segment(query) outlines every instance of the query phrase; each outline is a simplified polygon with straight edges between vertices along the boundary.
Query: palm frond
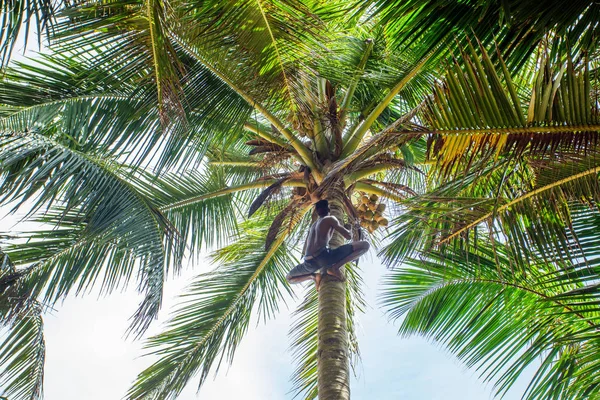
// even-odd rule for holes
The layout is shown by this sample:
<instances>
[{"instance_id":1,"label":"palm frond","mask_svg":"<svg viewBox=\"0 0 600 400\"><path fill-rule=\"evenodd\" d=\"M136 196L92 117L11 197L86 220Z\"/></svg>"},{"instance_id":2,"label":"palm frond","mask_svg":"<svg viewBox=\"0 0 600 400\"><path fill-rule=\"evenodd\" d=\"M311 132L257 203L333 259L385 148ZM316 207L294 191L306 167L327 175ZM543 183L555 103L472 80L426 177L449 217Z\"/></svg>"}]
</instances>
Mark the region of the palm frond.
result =
<instances>
[{"instance_id":1,"label":"palm frond","mask_svg":"<svg viewBox=\"0 0 600 400\"><path fill-rule=\"evenodd\" d=\"M518 260L541 256L548 260L556 259L571 260L577 246L568 244L568 235L571 230L573 207L578 203L593 205L597 203L599 194L598 167L597 154L591 153L588 157L576 155L566 156L555 161L541 160L507 160L483 167L479 164L474 164L475 172L447 183L428 193L404 202L405 211L392 222L391 240L382 253L387 264L394 264L417 249L421 252L477 242L481 240L495 240L501 243L510 243L521 256ZM518 268L528 268L526 264L520 264Z\"/></svg>"},{"instance_id":2,"label":"palm frond","mask_svg":"<svg viewBox=\"0 0 600 400\"><path fill-rule=\"evenodd\" d=\"M501 1L463 1L450 4L440 1L430 1L414 0L407 1L391 0L375 0L362 3L362 9L373 17L380 18L386 32L400 48L415 48L423 54L439 46L438 51L445 53L458 49L457 43L465 43L469 35L474 34L481 38L486 46L498 45L509 62L510 69L517 69L524 64L540 42L544 40L548 33L556 42L560 52L570 49L575 53L593 52L596 48L596 43L593 39L597 34L596 20L600 10L597 4L587 0L576 1L567 5L556 2L551 4L542 4L532 0L522 1L517 0Z\"/></svg>"},{"instance_id":3,"label":"palm frond","mask_svg":"<svg viewBox=\"0 0 600 400\"><path fill-rule=\"evenodd\" d=\"M179 245L187 247L192 254L202 249L221 245L236 235L238 231L238 208L245 208L251 197L259 186L249 185L234 185L240 180L245 181L246 175L241 175L227 171L222 168L208 167L198 171L192 171L182 174L163 174L159 179L149 174L144 177L144 184L140 187L169 221L177 233L180 240Z\"/></svg>"},{"instance_id":4,"label":"palm frond","mask_svg":"<svg viewBox=\"0 0 600 400\"><path fill-rule=\"evenodd\" d=\"M494 382L498 395L502 395L511 387L526 368L537 365L537 370L524 396L529 399L593 397L597 395L597 363L595 354L600 343L597 328L600 322L600 311L597 306L597 290L591 284L594 280L597 258L563 268L561 264L548 263L540 259L530 262L528 270L521 272L513 269L513 265L524 263L515 259L520 255L501 243L479 242L476 247L454 248L443 253L432 253L424 258L412 258L407 260L404 268L393 271L386 280L383 303L394 319L404 316L400 329L400 335L421 334L445 346L468 366L479 369L484 380ZM590 240L598 228L596 211L592 220L585 216L586 222L575 227L575 234L584 240L581 248L584 256L588 249L597 255L597 244ZM580 288L587 282L587 291Z\"/></svg>"},{"instance_id":5,"label":"palm frond","mask_svg":"<svg viewBox=\"0 0 600 400\"><path fill-rule=\"evenodd\" d=\"M45 354L45 346L43 330L42 307L34 298L30 297L26 290L20 285L18 279L22 275L14 266L6 254L0 252L2 263L0 268L0 328L3 332L0 348L0 387L2 387L2 394L18 400L36 400L42 398Z\"/></svg>"},{"instance_id":6,"label":"palm frond","mask_svg":"<svg viewBox=\"0 0 600 400\"><path fill-rule=\"evenodd\" d=\"M55 129L71 141L72 145L87 148L95 148L115 154L122 154L136 150L140 159L144 158L160 145L160 136L153 132L156 128L158 117L149 104L148 93L138 89L135 84L136 76L110 76L114 70L100 68L84 60L76 60L63 54L39 55L35 62L17 63L6 70L0 83L0 93L2 100L0 107L0 130L5 134L12 132L25 132L37 129Z\"/></svg>"},{"instance_id":7,"label":"palm frond","mask_svg":"<svg viewBox=\"0 0 600 400\"><path fill-rule=\"evenodd\" d=\"M16 400L36 400L42 398L43 388L43 379L45 355L45 343L43 333L43 321L41 315L41 305L30 306L30 310L8 326L6 334L0 344L0 384L2 388L2 394Z\"/></svg>"},{"instance_id":8,"label":"palm frond","mask_svg":"<svg viewBox=\"0 0 600 400\"><path fill-rule=\"evenodd\" d=\"M6 66L11 58L12 52L19 41L23 40L24 47L31 45L28 41L32 33L37 33L37 38L38 46L41 46L43 36L47 36L52 30L56 22L56 16L61 9L67 6L68 2L64 1L37 0L33 1L25 1L21 0L13 1L5 1L0 2L0 12L3 16L0 25L0 67Z\"/></svg>"},{"instance_id":9,"label":"palm frond","mask_svg":"<svg viewBox=\"0 0 600 400\"><path fill-rule=\"evenodd\" d=\"M285 222L286 222L290 225L294 223L296 219L305 214L309 208L309 203L296 200L293 200L274 217L272 222L267 232L264 247L267 252L276 241L277 237L282 228L286 229Z\"/></svg>"},{"instance_id":10,"label":"palm frond","mask_svg":"<svg viewBox=\"0 0 600 400\"><path fill-rule=\"evenodd\" d=\"M296 262L284 242L295 224L283 230L278 239L268 251L261 250L266 227L250 219L244 227L245 231L238 241L214 253L213 260L221 265L214 271L200 276L197 282L191 285L171 320L166 331L150 339L146 347L153 354L161 355L161 359L153 364L140 374L128 394L129 399L174 399L193 376L200 374L200 385L204 382L212 366L217 369L224 358L230 361L250 322L254 305L259 304L259 314L270 316L277 311L277 304L285 292L289 291L285 277L286 271Z\"/></svg>"},{"instance_id":11,"label":"palm frond","mask_svg":"<svg viewBox=\"0 0 600 400\"><path fill-rule=\"evenodd\" d=\"M377 103L375 107L365 116L364 120L360 121L351 131L347 138L341 157L346 157L355 151L359 146L365 135L372 127L377 118L384 112L396 97L407 85L411 80L420 74L423 74L431 60L431 54L428 54L412 63L410 69L398 80L381 101Z\"/></svg>"},{"instance_id":12,"label":"palm frond","mask_svg":"<svg viewBox=\"0 0 600 400\"><path fill-rule=\"evenodd\" d=\"M432 131L429 139L430 155L436 158L443 172L467 168L475 156L497 157L508 152L516 157L526 151L533 154L552 153L556 151L576 151L592 148L596 145L599 130L597 104L590 104L590 80L587 61L578 71L568 60L566 67L552 66L545 52L541 49L539 68L529 100L527 118L512 78L501 59L498 67L494 66L485 49L480 45L478 51L470 44L468 52L463 52L461 61L455 61L447 72L446 78L442 84L437 84L422 117Z\"/></svg>"},{"instance_id":13,"label":"palm frond","mask_svg":"<svg viewBox=\"0 0 600 400\"><path fill-rule=\"evenodd\" d=\"M73 274L53 275L58 271L69 266L69 253L72 257L71 263L86 265L84 249L92 247L97 239L102 238L97 252L92 251L98 266L102 266L102 255L111 255L110 241L119 241L134 254L144 260L141 270L140 291L146 292L146 298L136 313L132 323L135 330L143 331L156 315L160 307L164 274L170 263L176 267L180 264L182 255L176 234L171 225L149 197L145 197L134 183L135 179L128 170L117 164L101 158L101 154L72 149L72 143L49 133L30 132L25 135L7 135L2 140L3 151L0 160L4 174L2 185L4 200L16 200L17 206L28 204L31 214L43 207L53 207L59 213L50 213L45 221L60 227L67 225L66 240L52 241L52 233L42 232L34 236L37 240L34 247L45 248L34 262L41 262L46 279L39 279L37 284L40 288L50 283L49 279L65 277L63 289L54 280L51 285L63 296L80 277L81 269L73 268ZM83 249L78 244L76 229L83 233ZM96 268L92 268L84 280L91 278ZM61 256L57 258L47 253L55 251ZM51 294L49 301L55 301L59 298ZM120 263L114 264L118 272Z\"/></svg>"},{"instance_id":14,"label":"palm frond","mask_svg":"<svg viewBox=\"0 0 600 400\"><path fill-rule=\"evenodd\" d=\"M94 53L94 49L101 43L108 47L103 53L96 55L96 65L102 64L100 57L106 57L117 51L122 55L129 54L129 63L136 63L143 80L156 90L156 105L163 126L167 126L175 119L184 115L182 100L182 92L181 77L185 72L173 45L167 35L167 19L170 12L168 3L158 0L147 0L135 2L115 0L103 3L93 1L81 2L65 9L61 13L61 23L57 25L53 35L56 47L60 46L61 51L76 54Z\"/></svg>"},{"instance_id":15,"label":"palm frond","mask_svg":"<svg viewBox=\"0 0 600 400\"><path fill-rule=\"evenodd\" d=\"M23 286L31 298L40 298L45 304L53 304L71 293L78 294L90 291L95 284L99 283L100 292L105 294L126 286L133 279L137 278L139 292L144 294L144 298L131 319L130 332L139 336L157 316L162 300L163 282L170 262L177 263L182 256L168 252L172 248L174 252L178 247L170 242L174 239L152 230L156 228L155 222L142 215L106 227L102 227L93 222L86 222L77 211L66 213L62 210L38 218L39 222L47 224L50 228L16 236L5 248L7 252L21 273L18 279L19 285Z\"/></svg>"},{"instance_id":16,"label":"palm frond","mask_svg":"<svg viewBox=\"0 0 600 400\"><path fill-rule=\"evenodd\" d=\"M152 162L154 167L177 166L184 167L198 162L210 145L228 146L238 139L243 123L248 117L251 108L246 102L203 67L192 63L181 90L186 123L174 121L169 127L162 127L155 85L152 80L141 86L140 81L145 82L143 67L127 69L127 73L122 72L131 60L111 54L108 61L102 63L96 59L104 53L75 56L68 53L53 52L26 63L17 63L14 68L9 68L0 85L0 93L3 99L0 108L0 130L22 132L36 128L46 129L51 125L84 146L95 146L119 156L128 157L131 163Z\"/></svg>"},{"instance_id":17,"label":"palm frond","mask_svg":"<svg viewBox=\"0 0 600 400\"><path fill-rule=\"evenodd\" d=\"M276 182L272 184L261 192L259 196L254 200L250 206L248 213L248 217L250 217L275 193L281 188L283 183L290 178L286 177L277 180Z\"/></svg>"}]
</instances>

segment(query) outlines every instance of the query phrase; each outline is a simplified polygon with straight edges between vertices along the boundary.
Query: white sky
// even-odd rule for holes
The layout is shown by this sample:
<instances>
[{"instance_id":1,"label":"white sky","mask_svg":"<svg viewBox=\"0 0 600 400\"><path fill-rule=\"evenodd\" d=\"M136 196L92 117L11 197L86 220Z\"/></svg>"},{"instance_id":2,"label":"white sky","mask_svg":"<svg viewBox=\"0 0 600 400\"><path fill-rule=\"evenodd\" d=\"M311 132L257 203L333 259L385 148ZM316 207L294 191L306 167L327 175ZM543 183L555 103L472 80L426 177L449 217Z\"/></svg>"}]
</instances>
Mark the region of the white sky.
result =
<instances>
[{"instance_id":1,"label":"white sky","mask_svg":"<svg viewBox=\"0 0 600 400\"><path fill-rule=\"evenodd\" d=\"M129 291L102 298L92 295L81 298L70 297L45 317L46 355L45 400L113 400L121 399L136 376L151 360L140 358L142 342L123 339L130 318L141 299L133 287ZM385 272L385 268L375 259L372 251L361 264L365 273L366 291L369 308L367 312L359 317L359 340L363 361L351 385L352 399L455 400L480 400L492 398L492 387L477 380L476 371L466 369L453 357L438 347L420 338L401 339L396 334L397 329L375 305L378 282ZM290 376L294 368L289 347L288 332L294 305L290 303L290 309L283 307L279 316L266 324L252 325L237 352L233 365L229 369L225 366L214 380L209 378L200 391L196 392L197 380L192 381L180 396L180 400L241 398L245 400L292 399ZM180 279L167 284L161 320L165 321L169 310L176 302L175 297L187 284L192 277L205 270L207 266L199 265L187 270ZM510 400L519 399L528 382L524 380L503 398ZM17 219L11 217L0 219L0 233L8 233ZM160 332L160 321L152 326L149 333ZM0 207L0 218L6 213ZM20 58L17 51L14 58ZM299 298L302 290L298 287Z\"/></svg>"}]
</instances>

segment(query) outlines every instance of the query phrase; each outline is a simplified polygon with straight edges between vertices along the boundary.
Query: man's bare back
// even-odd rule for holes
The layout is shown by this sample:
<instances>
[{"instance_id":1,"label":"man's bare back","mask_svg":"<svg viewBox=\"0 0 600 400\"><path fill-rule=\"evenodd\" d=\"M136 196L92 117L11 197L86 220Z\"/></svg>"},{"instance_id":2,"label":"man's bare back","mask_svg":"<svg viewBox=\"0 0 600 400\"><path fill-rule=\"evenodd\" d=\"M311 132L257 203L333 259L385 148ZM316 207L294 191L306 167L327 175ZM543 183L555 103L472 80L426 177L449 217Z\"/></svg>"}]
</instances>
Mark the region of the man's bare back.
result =
<instances>
[{"instance_id":1,"label":"man's bare back","mask_svg":"<svg viewBox=\"0 0 600 400\"><path fill-rule=\"evenodd\" d=\"M304 255L306 259L310 259L315 256L321 251L327 247L333 235L334 231L337 231L348 240L351 238L350 232L341 225L336 217L332 216L324 216L326 217L321 217L311 226L305 245L305 250Z\"/></svg>"}]
</instances>

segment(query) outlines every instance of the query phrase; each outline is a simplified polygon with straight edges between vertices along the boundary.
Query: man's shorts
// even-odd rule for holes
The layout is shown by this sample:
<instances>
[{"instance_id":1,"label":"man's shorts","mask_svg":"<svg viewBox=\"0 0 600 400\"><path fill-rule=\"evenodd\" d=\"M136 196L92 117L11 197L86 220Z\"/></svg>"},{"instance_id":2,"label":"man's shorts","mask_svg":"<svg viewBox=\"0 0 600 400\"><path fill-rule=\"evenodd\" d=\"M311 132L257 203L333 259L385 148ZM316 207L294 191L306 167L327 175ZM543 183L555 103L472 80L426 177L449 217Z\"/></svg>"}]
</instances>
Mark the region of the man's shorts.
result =
<instances>
[{"instance_id":1,"label":"man's shorts","mask_svg":"<svg viewBox=\"0 0 600 400\"><path fill-rule=\"evenodd\" d=\"M328 248L322 251L319 255L296 266L288 274L288 279L313 274L322 269L326 269L347 257L353 252L353 248L352 244L346 244L331 250Z\"/></svg>"}]
</instances>

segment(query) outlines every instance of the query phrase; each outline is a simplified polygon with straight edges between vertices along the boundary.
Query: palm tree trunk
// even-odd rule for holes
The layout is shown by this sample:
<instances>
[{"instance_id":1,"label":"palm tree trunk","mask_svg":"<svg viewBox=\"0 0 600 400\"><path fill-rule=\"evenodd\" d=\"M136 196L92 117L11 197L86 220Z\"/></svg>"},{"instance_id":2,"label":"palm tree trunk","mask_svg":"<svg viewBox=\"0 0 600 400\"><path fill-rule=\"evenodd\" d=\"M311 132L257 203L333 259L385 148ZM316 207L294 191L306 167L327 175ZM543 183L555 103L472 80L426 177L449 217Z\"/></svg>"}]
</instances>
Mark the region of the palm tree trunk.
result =
<instances>
[{"instance_id":1,"label":"palm tree trunk","mask_svg":"<svg viewBox=\"0 0 600 400\"><path fill-rule=\"evenodd\" d=\"M350 399L349 372L349 350L346 315L346 281L342 282L330 276L324 276L320 286L319 297L318 332L318 394L319 400L345 400ZM340 201L329 198L331 213L343 222L343 209ZM330 243L333 248L342 245L344 241L342 236L336 232Z\"/></svg>"}]
</instances>

